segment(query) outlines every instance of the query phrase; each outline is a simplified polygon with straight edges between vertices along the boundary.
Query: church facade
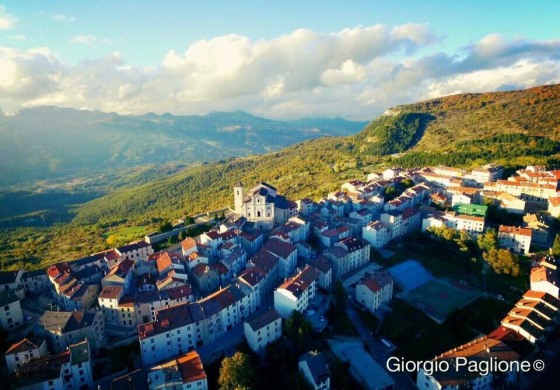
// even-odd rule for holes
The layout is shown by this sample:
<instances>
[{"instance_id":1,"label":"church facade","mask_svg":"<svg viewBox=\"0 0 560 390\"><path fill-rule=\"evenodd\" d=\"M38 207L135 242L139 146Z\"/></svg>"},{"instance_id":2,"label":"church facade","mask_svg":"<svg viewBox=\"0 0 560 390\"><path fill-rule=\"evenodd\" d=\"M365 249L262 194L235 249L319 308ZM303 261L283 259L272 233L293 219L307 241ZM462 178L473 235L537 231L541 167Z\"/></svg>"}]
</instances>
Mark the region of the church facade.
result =
<instances>
[{"instance_id":1,"label":"church facade","mask_svg":"<svg viewBox=\"0 0 560 390\"><path fill-rule=\"evenodd\" d=\"M246 218L248 222L252 223L255 230L270 230L277 226L284 224L288 218L297 215L297 204L278 194L276 188L264 182L260 183L246 192L242 183L238 182L234 187L234 199L235 213Z\"/></svg>"}]
</instances>

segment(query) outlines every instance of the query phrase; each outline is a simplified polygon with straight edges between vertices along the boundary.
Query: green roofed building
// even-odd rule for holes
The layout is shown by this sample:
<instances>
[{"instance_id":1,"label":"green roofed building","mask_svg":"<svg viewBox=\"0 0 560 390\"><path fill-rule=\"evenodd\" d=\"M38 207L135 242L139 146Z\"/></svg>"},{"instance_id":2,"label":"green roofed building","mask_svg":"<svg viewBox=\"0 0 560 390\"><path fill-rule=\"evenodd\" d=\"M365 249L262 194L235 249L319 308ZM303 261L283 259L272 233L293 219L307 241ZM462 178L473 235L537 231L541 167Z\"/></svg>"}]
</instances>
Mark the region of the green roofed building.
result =
<instances>
[{"instance_id":1,"label":"green roofed building","mask_svg":"<svg viewBox=\"0 0 560 390\"><path fill-rule=\"evenodd\" d=\"M453 210L459 214L469 215L474 216L485 217L489 206L484 205L474 204L464 204L460 203L453 206Z\"/></svg>"}]
</instances>

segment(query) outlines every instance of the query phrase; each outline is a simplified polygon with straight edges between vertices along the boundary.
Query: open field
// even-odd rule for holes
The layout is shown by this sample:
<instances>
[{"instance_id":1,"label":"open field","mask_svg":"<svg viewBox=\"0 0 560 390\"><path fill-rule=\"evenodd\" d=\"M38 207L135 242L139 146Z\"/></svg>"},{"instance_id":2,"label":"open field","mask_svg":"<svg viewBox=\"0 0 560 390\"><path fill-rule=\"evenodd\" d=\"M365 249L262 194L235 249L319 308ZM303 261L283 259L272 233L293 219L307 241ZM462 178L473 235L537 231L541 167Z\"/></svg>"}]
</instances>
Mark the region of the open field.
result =
<instances>
[{"instance_id":1,"label":"open field","mask_svg":"<svg viewBox=\"0 0 560 390\"><path fill-rule=\"evenodd\" d=\"M428 282L409 292L403 299L408 303L417 308L433 319L438 323L443 323L448 317L452 313L456 310L460 309L481 295L481 292L477 290L446 279L436 279Z\"/></svg>"}]
</instances>

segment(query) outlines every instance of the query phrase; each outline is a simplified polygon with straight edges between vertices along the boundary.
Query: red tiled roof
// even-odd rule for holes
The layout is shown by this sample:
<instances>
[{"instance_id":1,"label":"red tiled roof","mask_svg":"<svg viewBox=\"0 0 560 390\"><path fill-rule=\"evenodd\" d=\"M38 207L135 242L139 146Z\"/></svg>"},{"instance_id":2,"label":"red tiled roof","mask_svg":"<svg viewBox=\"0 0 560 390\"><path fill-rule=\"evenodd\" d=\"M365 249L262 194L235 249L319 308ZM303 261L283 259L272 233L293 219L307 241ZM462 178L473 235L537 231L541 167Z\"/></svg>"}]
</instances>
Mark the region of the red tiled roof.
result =
<instances>
[{"instance_id":1,"label":"red tiled roof","mask_svg":"<svg viewBox=\"0 0 560 390\"><path fill-rule=\"evenodd\" d=\"M529 228L523 228L511 226L500 225L499 228L499 233L504 233L516 235L521 235L531 237L532 235L532 230Z\"/></svg>"},{"instance_id":2,"label":"red tiled roof","mask_svg":"<svg viewBox=\"0 0 560 390\"><path fill-rule=\"evenodd\" d=\"M192 351L176 359L179 366L184 383L198 381L207 378L202 362L199 355L196 351Z\"/></svg>"},{"instance_id":3,"label":"red tiled roof","mask_svg":"<svg viewBox=\"0 0 560 390\"><path fill-rule=\"evenodd\" d=\"M118 299L118 298L121 294L123 290L123 286L105 286L99 296L99 298Z\"/></svg>"},{"instance_id":4,"label":"red tiled roof","mask_svg":"<svg viewBox=\"0 0 560 390\"><path fill-rule=\"evenodd\" d=\"M4 355L8 355L40 348L32 342L26 338L25 338L20 341L11 345L8 349L4 354Z\"/></svg>"},{"instance_id":5,"label":"red tiled roof","mask_svg":"<svg viewBox=\"0 0 560 390\"><path fill-rule=\"evenodd\" d=\"M185 251L186 251L194 247L196 247L197 244L193 238L189 237L186 238L186 239L181 242L182 250Z\"/></svg>"}]
</instances>

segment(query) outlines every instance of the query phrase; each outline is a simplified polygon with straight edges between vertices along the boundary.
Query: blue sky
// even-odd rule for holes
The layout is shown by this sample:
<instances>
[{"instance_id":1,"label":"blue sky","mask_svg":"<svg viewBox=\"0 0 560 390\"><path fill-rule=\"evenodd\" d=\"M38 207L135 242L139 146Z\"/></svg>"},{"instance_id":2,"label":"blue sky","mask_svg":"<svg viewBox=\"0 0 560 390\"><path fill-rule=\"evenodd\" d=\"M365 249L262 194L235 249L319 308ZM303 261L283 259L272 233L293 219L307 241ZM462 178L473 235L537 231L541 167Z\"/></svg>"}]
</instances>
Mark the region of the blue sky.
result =
<instances>
[{"instance_id":1,"label":"blue sky","mask_svg":"<svg viewBox=\"0 0 560 390\"><path fill-rule=\"evenodd\" d=\"M513 2L509 1L242 1L238 2L162 1L26 1L0 1L0 107L7 113L25 107L48 104L126 113L169 112L187 114L240 109L268 117L337 116L360 119L370 119L391 106L452 93L522 88L544 83L559 83L560 1Z\"/></svg>"}]
</instances>

